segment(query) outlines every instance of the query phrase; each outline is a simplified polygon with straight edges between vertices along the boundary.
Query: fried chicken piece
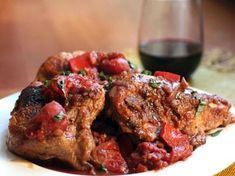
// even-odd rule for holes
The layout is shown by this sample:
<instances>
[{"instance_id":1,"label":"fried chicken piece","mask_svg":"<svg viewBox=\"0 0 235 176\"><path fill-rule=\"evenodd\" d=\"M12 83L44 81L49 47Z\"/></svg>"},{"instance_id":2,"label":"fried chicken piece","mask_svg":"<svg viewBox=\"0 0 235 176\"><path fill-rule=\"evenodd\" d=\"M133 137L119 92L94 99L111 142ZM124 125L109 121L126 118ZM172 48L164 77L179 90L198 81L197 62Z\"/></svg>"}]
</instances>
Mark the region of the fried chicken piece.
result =
<instances>
[{"instance_id":1,"label":"fried chicken piece","mask_svg":"<svg viewBox=\"0 0 235 176\"><path fill-rule=\"evenodd\" d=\"M205 142L205 132L220 126L224 126L232 122L233 118L229 112L231 105L226 101L216 96L198 93L189 88L185 80L180 81L169 81L161 77L157 77L134 73L129 73L125 72L113 84L113 86L109 93L110 106L108 112L119 124L123 132L135 134L140 140L151 142L159 138L159 131L161 130L163 122L167 122L177 128L185 134L189 135L192 145L197 146Z\"/></svg>"},{"instance_id":2,"label":"fried chicken piece","mask_svg":"<svg viewBox=\"0 0 235 176\"><path fill-rule=\"evenodd\" d=\"M55 76L61 73L61 72L65 71L65 72L69 70L69 65L68 60L84 53L84 51L76 51L71 53L69 52L62 52L58 54L51 56L47 59L45 61L40 67L36 76L35 81L39 81L43 82L46 80L50 80Z\"/></svg>"},{"instance_id":3,"label":"fried chicken piece","mask_svg":"<svg viewBox=\"0 0 235 176\"><path fill-rule=\"evenodd\" d=\"M7 142L8 149L13 152L19 155L30 159L49 160L55 158L68 163L76 169L79 170L92 170L93 166L89 163L91 159L91 152L95 147L95 143L90 128L93 121L96 117L98 113L102 110L104 105L105 95L103 87L94 81L86 77L71 74L70 76L59 76L53 79L48 87L39 82L35 82L24 89L16 103L15 107L11 114L12 116L9 125L9 132ZM61 83L60 80L64 80L63 84L52 84L55 83ZM66 92L66 97L60 93Z\"/></svg>"}]
</instances>

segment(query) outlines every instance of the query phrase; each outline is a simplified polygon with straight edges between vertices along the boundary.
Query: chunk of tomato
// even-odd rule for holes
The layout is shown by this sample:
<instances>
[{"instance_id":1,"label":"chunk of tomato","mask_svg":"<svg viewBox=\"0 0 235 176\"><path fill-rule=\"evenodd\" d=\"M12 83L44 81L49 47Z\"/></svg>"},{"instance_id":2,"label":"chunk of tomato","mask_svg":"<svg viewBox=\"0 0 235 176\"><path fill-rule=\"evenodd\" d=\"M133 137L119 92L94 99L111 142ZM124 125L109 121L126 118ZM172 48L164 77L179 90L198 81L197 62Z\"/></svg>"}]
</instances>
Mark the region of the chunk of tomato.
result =
<instances>
[{"instance_id":1,"label":"chunk of tomato","mask_svg":"<svg viewBox=\"0 0 235 176\"><path fill-rule=\"evenodd\" d=\"M119 147L117 143L114 139L112 139L108 141L101 144L96 147L95 151L96 155L95 154L96 158L94 158L108 170L106 171L113 173L117 173L121 174L128 173L128 170L127 165L121 154L119 150Z\"/></svg>"},{"instance_id":2,"label":"chunk of tomato","mask_svg":"<svg viewBox=\"0 0 235 176\"><path fill-rule=\"evenodd\" d=\"M167 144L168 145L171 147L175 147L180 145L185 142L188 141L188 137L180 132L179 130L175 128L171 125L167 123L164 123L161 131L160 135Z\"/></svg>"},{"instance_id":3,"label":"chunk of tomato","mask_svg":"<svg viewBox=\"0 0 235 176\"><path fill-rule=\"evenodd\" d=\"M178 161L179 160L183 160L185 159L192 154L192 149L194 148L190 145L186 144L185 145L181 145L173 148L172 149L170 153L169 161L173 163L174 162Z\"/></svg>"},{"instance_id":4,"label":"chunk of tomato","mask_svg":"<svg viewBox=\"0 0 235 176\"><path fill-rule=\"evenodd\" d=\"M115 58L113 59L106 59L102 60L99 66L99 68L103 71L108 74L120 74L121 72L129 70L130 68L127 60L123 58Z\"/></svg>"},{"instance_id":5,"label":"chunk of tomato","mask_svg":"<svg viewBox=\"0 0 235 176\"><path fill-rule=\"evenodd\" d=\"M69 65L72 72L76 73L82 69L87 68L91 68L92 66L91 60L90 57L90 52L85 52L84 54L80 55L77 56L69 60Z\"/></svg>"},{"instance_id":6,"label":"chunk of tomato","mask_svg":"<svg viewBox=\"0 0 235 176\"><path fill-rule=\"evenodd\" d=\"M154 74L154 76L158 77L159 76L160 76L164 78L169 81L173 82L176 81L180 81L181 76L180 75L168 72L160 71L156 71Z\"/></svg>"},{"instance_id":7,"label":"chunk of tomato","mask_svg":"<svg viewBox=\"0 0 235 176\"><path fill-rule=\"evenodd\" d=\"M167 123L164 123L160 134L161 137L166 143L172 149L170 153L170 162L176 162L176 161L184 159L191 155L193 148L190 144L189 139L187 135L183 134L177 129L175 128L171 125Z\"/></svg>"},{"instance_id":8,"label":"chunk of tomato","mask_svg":"<svg viewBox=\"0 0 235 176\"><path fill-rule=\"evenodd\" d=\"M68 94L71 93L81 93L87 90L89 90L90 87L94 85L94 82L89 78L91 77L85 77L81 75L75 74L71 74L68 76L60 75L56 77L52 80L51 81L49 88L51 90L52 94L55 99L59 97L67 98Z\"/></svg>"},{"instance_id":9,"label":"chunk of tomato","mask_svg":"<svg viewBox=\"0 0 235 176\"><path fill-rule=\"evenodd\" d=\"M56 130L65 131L68 125L67 116L64 109L60 104L55 101L53 101L49 103L42 107L41 111L33 118L28 127L26 130L26 137L30 138L28 139L33 139L42 140L47 136L54 135L54 131Z\"/></svg>"}]
</instances>

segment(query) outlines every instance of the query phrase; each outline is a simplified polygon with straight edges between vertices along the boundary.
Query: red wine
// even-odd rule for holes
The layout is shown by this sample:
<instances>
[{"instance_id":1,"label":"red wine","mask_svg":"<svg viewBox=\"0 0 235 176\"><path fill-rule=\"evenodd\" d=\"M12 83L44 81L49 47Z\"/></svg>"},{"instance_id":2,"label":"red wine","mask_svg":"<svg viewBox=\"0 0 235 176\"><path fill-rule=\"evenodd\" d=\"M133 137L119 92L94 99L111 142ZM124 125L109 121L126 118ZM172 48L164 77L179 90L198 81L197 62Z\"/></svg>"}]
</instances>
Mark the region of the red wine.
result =
<instances>
[{"instance_id":1,"label":"red wine","mask_svg":"<svg viewBox=\"0 0 235 176\"><path fill-rule=\"evenodd\" d=\"M143 44L139 46L139 52L143 66L147 69L152 71L153 72L157 70L162 71L167 71L179 74L187 78L193 73L199 64L202 56L202 46L198 43L193 42L191 41L180 39L164 39L160 40L153 40Z\"/></svg>"}]
</instances>

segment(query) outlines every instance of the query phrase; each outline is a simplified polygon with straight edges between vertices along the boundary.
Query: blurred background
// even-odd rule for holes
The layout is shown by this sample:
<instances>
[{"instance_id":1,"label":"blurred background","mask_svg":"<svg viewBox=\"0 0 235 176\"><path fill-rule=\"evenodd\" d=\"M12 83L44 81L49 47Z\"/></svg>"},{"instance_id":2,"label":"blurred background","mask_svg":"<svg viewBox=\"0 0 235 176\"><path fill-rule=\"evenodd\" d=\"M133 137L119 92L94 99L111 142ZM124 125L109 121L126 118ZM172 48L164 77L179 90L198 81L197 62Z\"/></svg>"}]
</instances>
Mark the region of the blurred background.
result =
<instances>
[{"instance_id":1,"label":"blurred background","mask_svg":"<svg viewBox=\"0 0 235 176\"><path fill-rule=\"evenodd\" d=\"M0 98L12 93L20 90L33 80L38 69L42 62L49 56L62 51L87 50L122 51L131 51L135 52L137 48L137 36L142 0L53 0L0 0ZM235 0L203 0L205 40L205 50L209 51L218 47L220 50L235 53Z\"/></svg>"}]
</instances>

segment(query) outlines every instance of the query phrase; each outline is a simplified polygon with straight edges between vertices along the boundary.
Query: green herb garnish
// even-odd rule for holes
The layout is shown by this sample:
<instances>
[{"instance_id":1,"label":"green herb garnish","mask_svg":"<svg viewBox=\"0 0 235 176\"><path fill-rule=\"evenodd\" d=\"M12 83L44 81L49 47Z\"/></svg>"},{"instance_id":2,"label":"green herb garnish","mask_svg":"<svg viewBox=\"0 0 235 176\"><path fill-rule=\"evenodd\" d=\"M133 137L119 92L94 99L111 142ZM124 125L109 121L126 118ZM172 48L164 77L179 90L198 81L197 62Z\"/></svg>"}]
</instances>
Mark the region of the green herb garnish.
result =
<instances>
[{"instance_id":1,"label":"green herb garnish","mask_svg":"<svg viewBox=\"0 0 235 176\"><path fill-rule=\"evenodd\" d=\"M196 117L199 116L204 109L205 105L206 107L207 102L203 100L199 100L199 104L196 111Z\"/></svg>"},{"instance_id":2,"label":"green herb garnish","mask_svg":"<svg viewBox=\"0 0 235 176\"><path fill-rule=\"evenodd\" d=\"M128 63L131 69L137 69L137 66L133 63L130 61L128 61Z\"/></svg>"},{"instance_id":3,"label":"green herb garnish","mask_svg":"<svg viewBox=\"0 0 235 176\"><path fill-rule=\"evenodd\" d=\"M109 90L112 86L112 81L111 79L108 81L109 82L104 85L105 90ZM110 78L112 78L111 76Z\"/></svg>"},{"instance_id":4,"label":"green herb garnish","mask_svg":"<svg viewBox=\"0 0 235 176\"><path fill-rule=\"evenodd\" d=\"M107 78L107 77L102 70L99 74L99 78L102 80L106 80Z\"/></svg>"},{"instance_id":5,"label":"green herb garnish","mask_svg":"<svg viewBox=\"0 0 235 176\"><path fill-rule=\"evenodd\" d=\"M158 88L160 86L160 82L156 82L158 81L152 78L150 79L149 80L149 85L154 88Z\"/></svg>"},{"instance_id":6,"label":"green herb garnish","mask_svg":"<svg viewBox=\"0 0 235 176\"><path fill-rule=\"evenodd\" d=\"M104 88L108 90L108 88L109 90L112 84L112 80L113 82L112 77L112 76L107 75L103 72L101 71L99 74L99 78L103 81L107 80L105 81L107 81L104 86Z\"/></svg>"},{"instance_id":7,"label":"green herb garnish","mask_svg":"<svg viewBox=\"0 0 235 176\"><path fill-rule=\"evenodd\" d=\"M144 70L140 73L147 75L151 75L152 73L152 72L148 70Z\"/></svg>"},{"instance_id":8,"label":"green herb garnish","mask_svg":"<svg viewBox=\"0 0 235 176\"><path fill-rule=\"evenodd\" d=\"M54 121L58 122L59 120L60 122L61 118L62 120L65 115L62 111L53 117Z\"/></svg>"},{"instance_id":9,"label":"green herb garnish","mask_svg":"<svg viewBox=\"0 0 235 176\"><path fill-rule=\"evenodd\" d=\"M102 70L99 74L99 78L102 80L107 80L110 84L112 81L112 76L106 75L105 74Z\"/></svg>"},{"instance_id":10,"label":"green herb garnish","mask_svg":"<svg viewBox=\"0 0 235 176\"><path fill-rule=\"evenodd\" d=\"M82 69L78 71L78 74L84 76L88 75L87 74L85 70Z\"/></svg>"},{"instance_id":11,"label":"green herb garnish","mask_svg":"<svg viewBox=\"0 0 235 176\"><path fill-rule=\"evenodd\" d=\"M209 134L210 136L215 137L219 135L221 133L222 129L219 130L213 133Z\"/></svg>"},{"instance_id":12,"label":"green herb garnish","mask_svg":"<svg viewBox=\"0 0 235 176\"><path fill-rule=\"evenodd\" d=\"M52 80L45 80L43 83L45 87L48 87L50 85L51 81Z\"/></svg>"},{"instance_id":13,"label":"green herb garnish","mask_svg":"<svg viewBox=\"0 0 235 176\"><path fill-rule=\"evenodd\" d=\"M98 167L99 172L100 171L108 173L106 172L108 172L106 167L102 164Z\"/></svg>"},{"instance_id":14,"label":"green herb garnish","mask_svg":"<svg viewBox=\"0 0 235 176\"><path fill-rule=\"evenodd\" d=\"M112 76L108 76L107 82L108 81L110 83L112 83Z\"/></svg>"},{"instance_id":15,"label":"green herb garnish","mask_svg":"<svg viewBox=\"0 0 235 176\"><path fill-rule=\"evenodd\" d=\"M72 73L71 72L71 71L60 71L60 75L64 75L67 76Z\"/></svg>"}]
</instances>

